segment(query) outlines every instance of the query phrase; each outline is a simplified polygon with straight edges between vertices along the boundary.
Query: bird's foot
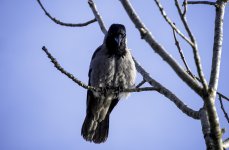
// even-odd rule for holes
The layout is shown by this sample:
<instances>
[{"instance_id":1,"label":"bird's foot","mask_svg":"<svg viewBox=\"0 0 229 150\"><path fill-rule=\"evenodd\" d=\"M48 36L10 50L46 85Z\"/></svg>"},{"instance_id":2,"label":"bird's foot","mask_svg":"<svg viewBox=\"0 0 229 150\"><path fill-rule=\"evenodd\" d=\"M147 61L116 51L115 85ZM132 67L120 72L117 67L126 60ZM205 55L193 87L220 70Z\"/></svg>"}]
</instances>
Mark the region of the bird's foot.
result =
<instances>
[{"instance_id":1,"label":"bird's foot","mask_svg":"<svg viewBox=\"0 0 229 150\"><path fill-rule=\"evenodd\" d=\"M102 95L106 96L107 94L112 92L113 88L109 87L111 86L106 86L104 87L100 87L100 91L101 95Z\"/></svg>"},{"instance_id":2,"label":"bird's foot","mask_svg":"<svg viewBox=\"0 0 229 150\"><path fill-rule=\"evenodd\" d=\"M105 87L101 87L99 88L100 90L100 94L102 95L106 95L107 91L107 88Z\"/></svg>"},{"instance_id":3,"label":"bird's foot","mask_svg":"<svg viewBox=\"0 0 229 150\"><path fill-rule=\"evenodd\" d=\"M119 97L120 94L123 90L123 88L119 86L120 87L115 87L114 90L116 97Z\"/></svg>"}]
</instances>

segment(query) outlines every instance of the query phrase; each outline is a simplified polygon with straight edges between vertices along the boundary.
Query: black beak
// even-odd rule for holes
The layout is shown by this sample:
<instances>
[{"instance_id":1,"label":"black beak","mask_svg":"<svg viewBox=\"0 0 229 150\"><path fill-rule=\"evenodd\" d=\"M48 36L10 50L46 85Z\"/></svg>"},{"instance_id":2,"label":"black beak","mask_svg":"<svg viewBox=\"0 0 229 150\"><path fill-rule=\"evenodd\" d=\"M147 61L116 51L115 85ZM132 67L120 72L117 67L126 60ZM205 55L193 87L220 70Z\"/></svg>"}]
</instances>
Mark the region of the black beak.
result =
<instances>
[{"instance_id":1,"label":"black beak","mask_svg":"<svg viewBox=\"0 0 229 150\"><path fill-rule=\"evenodd\" d=\"M122 37L120 34L114 38L116 43L118 46L119 47L121 45Z\"/></svg>"}]
</instances>

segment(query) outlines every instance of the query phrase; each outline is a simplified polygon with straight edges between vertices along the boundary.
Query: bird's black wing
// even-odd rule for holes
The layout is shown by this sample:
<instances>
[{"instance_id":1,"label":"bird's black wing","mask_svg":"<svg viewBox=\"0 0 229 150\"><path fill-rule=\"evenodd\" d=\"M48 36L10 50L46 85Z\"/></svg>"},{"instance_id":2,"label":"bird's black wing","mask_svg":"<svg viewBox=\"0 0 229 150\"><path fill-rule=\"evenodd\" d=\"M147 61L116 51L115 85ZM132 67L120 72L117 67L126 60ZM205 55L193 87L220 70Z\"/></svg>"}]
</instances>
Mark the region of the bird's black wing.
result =
<instances>
[{"instance_id":1,"label":"bird's black wing","mask_svg":"<svg viewBox=\"0 0 229 150\"><path fill-rule=\"evenodd\" d=\"M90 113L87 115L90 115L92 108L93 110L92 106L93 108L95 101L96 103L96 99L95 96L94 96L92 91L90 90L88 90L87 93L87 113ZM91 61L95 58L97 53L100 51L102 46L99 46L95 51L92 56L92 57ZM90 79L91 77L91 73L93 69L94 68L90 68L88 74L89 79L88 84L90 87L91 85Z\"/></svg>"}]
</instances>

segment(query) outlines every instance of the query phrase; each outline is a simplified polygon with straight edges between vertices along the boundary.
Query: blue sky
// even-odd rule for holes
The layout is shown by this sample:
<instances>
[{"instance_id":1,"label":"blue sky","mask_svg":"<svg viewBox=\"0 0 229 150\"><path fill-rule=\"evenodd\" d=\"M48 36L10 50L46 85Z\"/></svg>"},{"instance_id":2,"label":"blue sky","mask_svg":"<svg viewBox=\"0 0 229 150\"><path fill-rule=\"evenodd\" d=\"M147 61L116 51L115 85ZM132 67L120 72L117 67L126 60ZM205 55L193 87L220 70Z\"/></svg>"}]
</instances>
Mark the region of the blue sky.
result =
<instances>
[{"instance_id":1,"label":"blue sky","mask_svg":"<svg viewBox=\"0 0 229 150\"><path fill-rule=\"evenodd\" d=\"M86 104L86 91L55 69L50 61L41 49L44 44L64 68L86 83L88 79L87 74L91 56L96 48L102 43L104 36L96 23L83 28L72 28L60 26L52 22L43 12L36 1L26 0L21 1L11 0L0 0L0 16L1 20L0 29L0 75L0 150L82 150L86 149L101 150L118 150L130 149L135 150L142 149L146 150L155 149L163 150L172 149L185 149L189 150L205 148L200 122L187 117L163 96L155 92L134 93L126 100L120 102L111 115L109 137L106 143L98 145L84 141L80 134L81 126L85 116ZM112 0L108 1L96 0L97 7L104 20L107 27L114 23L123 23L127 29L128 47L132 49L132 53L139 62L150 74L154 78L171 90L188 105L197 111L203 104L202 100L180 80L174 72L140 37L138 32L129 19L118 0ZM205 75L208 81L209 77L213 42L215 12L214 7L199 5L189 7L187 14L188 21L192 30L197 39ZM138 1L132 0L133 5L146 25L157 40L161 44L183 65L178 54L170 27L166 24L153 0ZM43 0L44 7L55 17L65 22L77 23L86 21L94 17L86 1L82 0L65 0L48 1ZM229 43L229 9L227 6L224 21L224 38L221 73L219 83L219 91L229 96L229 73L228 69ZM162 0L164 6L170 17L184 33L184 30L173 2ZM196 74L192 51L189 46L179 38L186 58L192 71ZM229 126L225 119L217 101L217 109L219 113L221 126L229 130ZM141 77L138 73L137 83L141 81ZM223 136L229 137L229 131ZM225 106L229 111L228 102Z\"/></svg>"}]
</instances>

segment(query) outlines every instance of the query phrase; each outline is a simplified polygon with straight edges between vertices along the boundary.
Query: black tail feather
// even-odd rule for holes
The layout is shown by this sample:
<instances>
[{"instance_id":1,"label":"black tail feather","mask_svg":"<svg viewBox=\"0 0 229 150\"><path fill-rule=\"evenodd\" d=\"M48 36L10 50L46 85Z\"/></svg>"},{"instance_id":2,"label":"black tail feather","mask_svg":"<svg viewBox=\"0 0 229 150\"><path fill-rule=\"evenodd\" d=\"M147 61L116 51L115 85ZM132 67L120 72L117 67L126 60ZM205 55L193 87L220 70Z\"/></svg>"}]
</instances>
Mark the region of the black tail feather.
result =
<instances>
[{"instance_id":1,"label":"black tail feather","mask_svg":"<svg viewBox=\"0 0 229 150\"><path fill-rule=\"evenodd\" d=\"M86 141L88 141L96 143L100 143L105 142L108 136L109 126L109 115L107 115L105 119L103 121L99 122L96 121L91 117L87 115L85 119L81 130L81 134Z\"/></svg>"},{"instance_id":2,"label":"black tail feather","mask_svg":"<svg viewBox=\"0 0 229 150\"><path fill-rule=\"evenodd\" d=\"M93 142L96 143L101 143L106 141L108 136L109 130L109 115L107 115L105 119L99 123L97 127L93 138Z\"/></svg>"}]
</instances>

